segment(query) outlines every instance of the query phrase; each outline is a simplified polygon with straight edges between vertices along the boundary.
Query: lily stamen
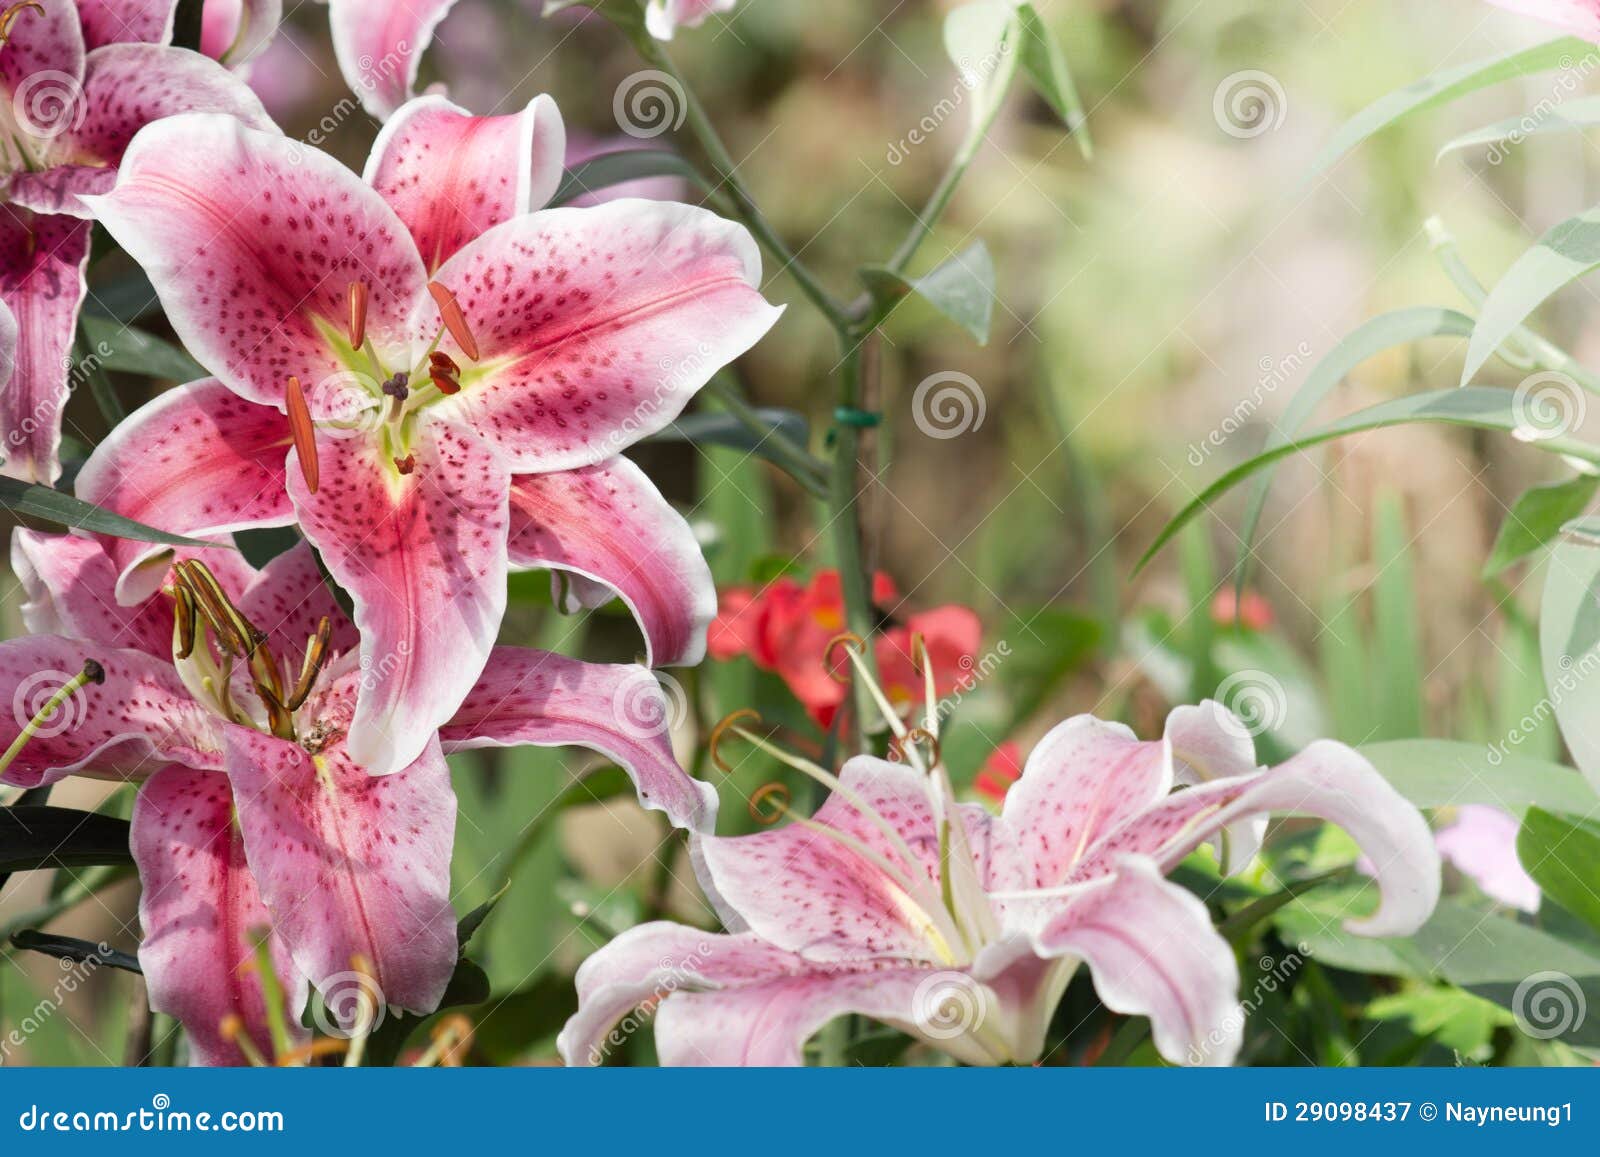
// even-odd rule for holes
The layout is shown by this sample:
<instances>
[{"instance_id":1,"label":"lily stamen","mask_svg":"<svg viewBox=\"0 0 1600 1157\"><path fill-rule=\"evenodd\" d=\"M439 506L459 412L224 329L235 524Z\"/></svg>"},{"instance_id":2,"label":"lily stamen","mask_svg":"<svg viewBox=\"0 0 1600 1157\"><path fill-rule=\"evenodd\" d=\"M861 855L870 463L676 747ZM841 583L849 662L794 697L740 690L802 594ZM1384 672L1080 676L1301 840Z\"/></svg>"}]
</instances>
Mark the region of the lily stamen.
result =
<instances>
[{"instance_id":1,"label":"lily stamen","mask_svg":"<svg viewBox=\"0 0 1600 1157\"><path fill-rule=\"evenodd\" d=\"M320 473L315 440L313 423L302 387L297 377L290 375L285 397L288 418L295 450L308 491L313 494L317 492Z\"/></svg>"},{"instance_id":2,"label":"lily stamen","mask_svg":"<svg viewBox=\"0 0 1600 1157\"><path fill-rule=\"evenodd\" d=\"M461 308L451 291L439 282L430 281L427 287L436 302L443 324L468 358L473 361L479 360L479 349Z\"/></svg>"},{"instance_id":3,"label":"lily stamen","mask_svg":"<svg viewBox=\"0 0 1600 1157\"><path fill-rule=\"evenodd\" d=\"M327 658L327 648L331 635L331 621L326 615L320 619L316 633L309 638L299 677L289 699L285 705L291 711L298 710L306 700Z\"/></svg>"},{"instance_id":4,"label":"lily stamen","mask_svg":"<svg viewBox=\"0 0 1600 1157\"><path fill-rule=\"evenodd\" d=\"M87 684L104 684L105 672L100 663L92 659L86 659L82 669L79 673L66 681L44 704L23 728L0 758L0 774L3 774L27 743L63 704Z\"/></svg>"},{"instance_id":5,"label":"lily stamen","mask_svg":"<svg viewBox=\"0 0 1600 1157\"><path fill-rule=\"evenodd\" d=\"M350 284L348 298L349 309L348 328L348 338L353 349L361 350L365 343L366 321L369 298L369 289L366 283L358 281Z\"/></svg>"}]
</instances>

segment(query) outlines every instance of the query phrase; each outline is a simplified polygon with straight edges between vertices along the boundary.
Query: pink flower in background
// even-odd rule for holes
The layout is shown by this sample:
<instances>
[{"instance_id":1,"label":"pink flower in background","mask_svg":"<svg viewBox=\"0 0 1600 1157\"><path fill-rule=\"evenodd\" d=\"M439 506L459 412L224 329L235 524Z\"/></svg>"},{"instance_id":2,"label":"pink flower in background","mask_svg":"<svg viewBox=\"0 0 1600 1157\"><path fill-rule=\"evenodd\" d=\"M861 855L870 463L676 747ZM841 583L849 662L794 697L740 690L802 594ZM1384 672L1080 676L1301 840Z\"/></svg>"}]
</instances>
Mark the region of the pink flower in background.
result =
<instances>
[{"instance_id":1,"label":"pink flower in background","mask_svg":"<svg viewBox=\"0 0 1600 1157\"><path fill-rule=\"evenodd\" d=\"M759 668L776 672L819 724L827 727L848 692L845 684L830 673L842 669L844 657L827 654L829 643L847 629L842 588L837 570L823 570L804 586L790 576L781 576L758 591L734 587L722 593L719 614L710 631L709 652L720 660L746 654ZM970 683L977 650L981 641L981 624L972 610L953 604L907 615L903 622L890 622L872 637L884 691L903 714L924 700L924 683L914 663L913 637L923 638L935 676L935 693L942 696ZM880 613L894 611L902 599L891 577L880 572L874 578L873 600Z\"/></svg>"},{"instance_id":2,"label":"pink flower in background","mask_svg":"<svg viewBox=\"0 0 1600 1157\"><path fill-rule=\"evenodd\" d=\"M540 651L499 647L459 710L413 762L392 776L371 777L355 762L346 743L358 686L369 674L356 662L356 631L334 603L308 546L301 544L256 572L230 549L202 550L209 572L180 558L168 588L129 608L116 603L114 564L93 538L18 531L13 540L13 566L30 596L22 614L34 635L0 644L0 675L20 711L0 713L0 744L9 743L55 689L92 660L101 682L83 687L26 743L2 780L31 787L75 773L144 781L133 809L133 852L141 875L142 964L153 1008L175 1015L188 1029L197 1064L241 1063L245 1056L221 1029L226 1018L238 1017L258 1050L270 1056L262 991L250 974L256 928L271 928L277 974L286 981L290 1025L299 1025L309 980L328 996L349 980L355 959L365 960L380 1001L423 1014L437 1006L459 954L448 885L456 806L444 753L484 746L577 744L602 752L634 776L643 806L663 810L678 825L709 827L716 795L679 768L664 730L669 707L651 673L640 667L588 664Z\"/></svg>"},{"instance_id":3,"label":"pink flower in background","mask_svg":"<svg viewBox=\"0 0 1600 1157\"><path fill-rule=\"evenodd\" d=\"M647 29L651 35L660 40L671 40L678 27L698 27L713 13L726 13L734 8L738 0L647 0L645 17Z\"/></svg>"},{"instance_id":4,"label":"pink flower in background","mask_svg":"<svg viewBox=\"0 0 1600 1157\"><path fill-rule=\"evenodd\" d=\"M1594 41L1600 41L1600 0L1489 0L1495 5L1507 10L1539 19L1575 35Z\"/></svg>"},{"instance_id":5,"label":"pink flower in background","mask_svg":"<svg viewBox=\"0 0 1600 1157\"><path fill-rule=\"evenodd\" d=\"M218 376L139 410L98 448L77 481L79 497L186 536L297 523L353 601L368 678L359 691L349 744L358 763L380 773L412 763L477 682L501 624L508 566L570 571L575 602L592 606L619 593L640 620L651 665L698 662L716 600L709 573L689 526L621 450L670 423L717 369L755 344L782 312L760 297L757 247L744 229L691 206L635 201L531 213L558 187L565 136L553 102L541 96L518 115L475 118L437 96L411 101L380 133L363 180L324 153L215 115L175 118L145 130L130 149L116 188L93 205L109 232L147 271L184 346ZM145 597L166 567L159 546L111 541L124 600Z\"/></svg>"},{"instance_id":6,"label":"pink flower in background","mask_svg":"<svg viewBox=\"0 0 1600 1157\"><path fill-rule=\"evenodd\" d=\"M0 98L10 118L9 130L0 141L0 302L8 307L17 325L13 371L0 397L0 472L20 480L53 483L58 477L62 411L71 393L68 376L74 332L84 295L90 231L83 195L110 189L128 142L143 125L177 112L225 113L264 131L274 129L259 101L237 77L204 56L154 43L127 43L143 35L137 6L129 12L132 24L95 25L98 5L79 8L70 0L40 0L7 9L7 37L0 51Z\"/></svg>"},{"instance_id":7,"label":"pink flower in background","mask_svg":"<svg viewBox=\"0 0 1600 1157\"><path fill-rule=\"evenodd\" d=\"M257 54L276 34L282 18L282 0L204 0L201 11L200 52L233 68L244 63ZM166 45L172 42L178 5L176 0L77 0L87 46L92 49L110 43L135 42Z\"/></svg>"},{"instance_id":8,"label":"pink flower in background","mask_svg":"<svg viewBox=\"0 0 1600 1157\"><path fill-rule=\"evenodd\" d=\"M1509 906L1531 913L1539 911L1541 896L1540 888L1520 863L1516 849L1519 820L1500 809L1484 805L1464 805L1459 808L1454 822L1436 833L1437 846L1443 858L1474 881L1487 896Z\"/></svg>"},{"instance_id":9,"label":"pink flower in background","mask_svg":"<svg viewBox=\"0 0 1600 1157\"><path fill-rule=\"evenodd\" d=\"M577 971L580 1005L557 1042L568 1064L599 1063L612 1025L640 1003L652 1003L659 1058L671 1065L796 1065L811 1034L837 1016L853 1012L887 1022L970 1064L1030 1063L1041 1055L1052 1010L1077 966L1087 965L1103 1004L1118 1013L1149 1016L1158 1051L1176 1063L1230 1064L1243 1036L1236 961L1199 897L1162 877L1198 846L1274 812L1316 816L1344 826L1376 865L1382 900L1374 915L1346 922L1351 931L1370 936L1405 936L1428 919L1439 894L1439 857L1424 819L1356 751L1322 741L1274 769L1258 769L1245 727L1216 703L1174 710L1161 742L1139 742L1128 729L1083 715L1059 725L1034 749L1000 816L953 799L944 769L857 756L834 778L818 767L809 771L833 790L815 817L752 836L691 838L697 874L730 932L720 935L661 921L632 928L595 953Z\"/></svg>"}]
</instances>

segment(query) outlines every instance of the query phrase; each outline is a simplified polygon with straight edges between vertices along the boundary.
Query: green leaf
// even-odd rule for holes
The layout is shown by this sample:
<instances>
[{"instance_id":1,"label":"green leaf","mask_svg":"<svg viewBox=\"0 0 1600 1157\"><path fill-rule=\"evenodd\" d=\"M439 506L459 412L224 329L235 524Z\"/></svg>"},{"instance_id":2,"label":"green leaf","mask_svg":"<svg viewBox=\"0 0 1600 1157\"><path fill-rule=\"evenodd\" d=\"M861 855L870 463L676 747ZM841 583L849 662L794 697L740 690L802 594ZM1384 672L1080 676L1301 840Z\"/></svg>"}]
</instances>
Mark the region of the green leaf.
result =
<instances>
[{"instance_id":1,"label":"green leaf","mask_svg":"<svg viewBox=\"0 0 1600 1157\"><path fill-rule=\"evenodd\" d=\"M1482 304L1460 381L1467 385L1499 347L1518 330L1531 313L1559 289L1600 266L1600 206L1595 206L1552 227L1504 273Z\"/></svg>"},{"instance_id":2,"label":"green leaf","mask_svg":"<svg viewBox=\"0 0 1600 1157\"><path fill-rule=\"evenodd\" d=\"M1436 307L1419 307L1394 311L1372 318L1344 337L1316 365L1273 426L1264 446L1265 451L1287 444L1339 383L1361 363L1390 349L1435 336L1467 337L1473 332L1473 318L1453 310ZM1273 472L1268 470L1254 485L1240 534L1239 560L1236 571L1238 588L1242 591L1247 575L1247 562L1270 489Z\"/></svg>"},{"instance_id":3,"label":"green leaf","mask_svg":"<svg viewBox=\"0 0 1600 1157\"><path fill-rule=\"evenodd\" d=\"M595 156L566 171L550 205L561 206L587 194L637 180L668 176L687 179L706 193L715 192L694 166L676 152L659 149L624 149Z\"/></svg>"},{"instance_id":4,"label":"green leaf","mask_svg":"<svg viewBox=\"0 0 1600 1157\"><path fill-rule=\"evenodd\" d=\"M522 1059L536 1046L555 1037L577 1008L576 990L570 977L553 972L545 974L519 990L499 997L476 1017L475 1046L489 1060L498 1065L510 1065Z\"/></svg>"},{"instance_id":5,"label":"green leaf","mask_svg":"<svg viewBox=\"0 0 1600 1157\"><path fill-rule=\"evenodd\" d=\"M92 962L136 974L143 974L136 957L128 953L76 938L43 933L36 930L23 930L12 934L11 943L18 949L37 952L64 961L79 963Z\"/></svg>"},{"instance_id":6,"label":"green leaf","mask_svg":"<svg viewBox=\"0 0 1600 1157\"><path fill-rule=\"evenodd\" d=\"M1517 499L1503 521L1492 550L1482 569L1482 578L1492 578L1555 539L1563 527L1586 509L1600 485L1600 476L1581 474L1566 481L1531 488Z\"/></svg>"},{"instance_id":7,"label":"green leaf","mask_svg":"<svg viewBox=\"0 0 1600 1157\"><path fill-rule=\"evenodd\" d=\"M1591 820L1555 814L1535 806L1527 811L1518 834L1517 857L1545 894L1596 930L1600 932L1600 825Z\"/></svg>"},{"instance_id":8,"label":"green leaf","mask_svg":"<svg viewBox=\"0 0 1600 1157\"><path fill-rule=\"evenodd\" d=\"M36 518L66 526L133 540L177 546L228 548L215 544L168 533L124 517L41 484L23 482L16 479L0 477L0 509L14 516Z\"/></svg>"},{"instance_id":9,"label":"green leaf","mask_svg":"<svg viewBox=\"0 0 1600 1157\"><path fill-rule=\"evenodd\" d=\"M943 33L947 54L959 70L961 83L969 92L972 106L971 124L981 130L989 124L1006 94L1019 64L1017 44L1021 27L1021 16L1010 0L974 0L950 11L944 20Z\"/></svg>"},{"instance_id":10,"label":"green leaf","mask_svg":"<svg viewBox=\"0 0 1600 1157\"><path fill-rule=\"evenodd\" d=\"M1541 665L1549 695L1543 706L1553 712L1573 760L1592 785L1600 785L1600 677L1600 656L1600 547L1570 536L1557 543L1548 558L1539 619ZM1590 524L1579 522L1568 526L1581 529Z\"/></svg>"},{"instance_id":11,"label":"green leaf","mask_svg":"<svg viewBox=\"0 0 1600 1157\"><path fill-rule=\"evenodd\" d=\"M865 267L858 272L884 317L902 300L914 293L971 333L980 345L987 345L996 295L994 265L986 245L980 240L920 277L905 277L884 266Z\"/></svg>"},{"instance_id":12,"label":"green leaf","mask_svg":"<svg viewBox=\"0 0 1600 1157\"><path fill-rule=\"evenodd\" d=\"M479 928L509 890L511 883L508 879L496 892L458 921L457 938L459 950L464 951Z\"/></svg>"},{"instance_id":13,"label":"green leaf","mask_svg":"<svg viewBox=\"0 0 1600 1157\"><path fill-rule=\"evenodd\" d=\"M1086 118L1086 111L1076 87L1058 39L1032 3L1024 3L1018 6L1022 55L1021 66L1038 93L1076 136L1080 151L1085 159L1091 158L1093 150Z\"/></svg>"},{"instance_id":14,"label":"green leaf","mask_svg":"<svg viewBox=\"0 0 1600 1157\"><path fill-rule=\"evenodd\" d=\"M1577 37L1564 37L1532 47L1442 70L1376 100L1340 127L1312 165L1312 177L1324 171L1366 139L1409 114L1445 104L1467 94L1520 76L1561 68L1570 68L1574 62L1593 52L1594 46Z\"/></svg>"},{"instance_id":15,"label":"green leaf","mask_svg":"<svg viewBox=\"0 0 1600 1157\"><path fill-rule=\"evenodd\" d=\"M205 369L180 347L113 319L84 314L80 319L80 329L88 345L89 354L104 369L184 382L206 377Z\"/></svg>"},{"instance_id":16,"label":"green leaf","mask_svg":"<svg viewBox=\"0 0 1600 1157\"><path fill-rule=\"evenodd\" d=\"M1493 388L1470 387L1433 391L1391 400L1361 410L1292 442L1268 449L1225 473L1186 506L1163 529L1135 568L1142 569L1182 528L1237 483L1289 455L1350 434L1416 422L1443 424L1508 432L1524 430L1526 425L1515 412L1512 391ZM1588 462L1600 463L1600 448L1563 434L1532 440L1532 444L1548 452L1570 455Z\"/></svg>"},{"instance_id":17,"label":"green leaf","mask_svg":"<svg viewBox=\"0 0 1600 1157\"><path fill-rule=\"evenodd\" d=\"M643 441L661 443L688 442L696 444L725 446L746 453L753 453L771 460L766 438L758 436L736 417L725 412L704 411L682 416L665 428ZM809 424L804 416L795 411L781 408L759 408L755 412L763 421L802 447L808 443L810 435Z\"/></svg>"},{"instance_id":18,"label":"green leaf","mask_svg":"<svg viewBox=\"0 0 1600 1157\"><path fill-rule=\"evenodd\" d=\"M130 823L111 816L65 808L44 806L0 808L0 874L33 870L132 863L129 841Z\"/></svg>"},{"instance_id":19,"label":"green leaf","mask_svg":"<svg viewBox=\"0 0 1600 1157\"><path fill-rule=\"evenodd\" d=\"M1540 110L1494 122L1458 136L1441 147L1436 156L1436 160L1456 151L1508 141L1516 143L1529 136L1550 133L1580 131L1600 125L1600 96L1586 96L1567 101L1548 111Z\"/></svg>"},{"instance_id":20,"label":"green leaf","mask_svg":"<svg viewBox=\"0 0 1600 1157\"><path fill-rule=\"evenodd\" d=\"M1360 745L1358 749L1411 804L1426 808L1482 804L1516 812L1534 806L1553 811L1584 814L1600 805L1600 799L1575 769L1481 744L1437 739L1408 739Z\"/></svg>"},{"instance_id":21,"label":"green leaf","mask_svg":"<svg viewBox=\"0 0 1600 1157\"><path fill-rule=\"evenodd\" d=\"M1439 1044L1464 1056L1475 1054L1489 1043L1495 1029L1516 1024L1514 1016L1493 1003L1463 990L1447 985L1430 985L1416 987L1377 999L1367 1006L1366 1015L1375 1020L1396 1019L1406 1021L1412 1033L1437 1040Z\"/></svg>"}]
</instances>

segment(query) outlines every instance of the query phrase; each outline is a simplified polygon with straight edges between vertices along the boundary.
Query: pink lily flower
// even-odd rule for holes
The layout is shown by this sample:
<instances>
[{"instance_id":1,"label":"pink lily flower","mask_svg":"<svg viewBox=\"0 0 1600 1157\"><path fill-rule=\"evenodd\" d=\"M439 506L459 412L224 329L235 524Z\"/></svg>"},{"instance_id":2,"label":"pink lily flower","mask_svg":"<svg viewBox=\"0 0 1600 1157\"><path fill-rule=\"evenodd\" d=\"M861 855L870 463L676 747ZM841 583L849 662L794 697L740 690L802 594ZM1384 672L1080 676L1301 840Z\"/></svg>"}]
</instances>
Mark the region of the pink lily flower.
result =
<instances>
[{"instance_id":1,"label":"pink lily flower","mask_svg":"<svg viewBox=\"0 0 1600 1157\"><path fill-rule=\"evenodd\" d=\"M1600 4L1595 0L1490 0L1495 6L1544 21L1574 35L1600 43Z\"/></svg>"},{"instance_id":2,"label":"pink lily flower","mask_svg":"<svg viewBox=\"0 0 1600 1157\"><path fill-rule=\"evenodd\" d=\"M758 293L759 254L745 229L692 206L640 201L535 212L558 184L564 134L553 103L541 96L518 115L475 118L436 96L414 100L380 134L363 181L324 153L215 115L174 118L145 130L130 149L114 192L93 201L104 226L144 266L185 346L217 376L142 408L98 448L77 481L79 496L177 533L196 535L297 522L354 604L368 680L359 693L349 745L359 764L379 774L416 760L433 731L456 712L486 662L503 614L507 566L553 568L573 574L572 597L587 606L618 592L642 624L650 665L698 662L715 605L714 586L689 527L620 450L669 424L713 372L758 341L780 313ZM150 593L143 567L164 552L145 543L112 542L124 600Z\"/></svg>"},{"instance_id":3,"label":"pink lily flower","mask_svg":"<svg viewBox=\"0 0 1600 1157\"><path fill-rule=\"evenodd\" d=\"M204 55L230 67L238 68L260 52L276 33L282 20L282 0L203 0L199 49ZM91 49L110 43L136 42L166 45L172 42L177 5L176 0L77 0L87 46Z\"/></svg>"},{"instance_id":4,"label":"pink lily flower","mask_svg":"<svg viewBox=\"0 0 1600 1157\"><path fill-rule=\"evenodd\" d=\"M648 0L645 17L647 31L658 40L670 41L678 27L699 27L711 14L730 12L738 0Z\"/></svg>"},{"instance_id":5,"label":"pink lily flower","mask_svg":"<svg viewBox=\"0 0 1600 1157\"><path fill-rule=\"evenodd\" d=\"M1454 822L1436 833L1436 843L1443 858L1472 880L1491 899L1529 913L1538 912L1541 901L1541 889L1520 862L1516 846L1520 822L1516 817L1500 809L1485 805L1470 804L1459 807Z\"/></svg>"},{"instance_id":6,"label":"pink lily flower","mask_svg":"<svg viewBox=\"0 0 1600 1157\"><path fill-rule=\"evenodd\" d=\"M1088 965L1103 1004L1117 1013L1149 1016L1158 1051L1173 1062L1228 1064L1242 1041L1236 960L1199 898L1163 877L1196 848L1272 812L1316 816L1345 826L1375 864L1383 901L1374 915L1346 922L1349 930L1372 936L1406 935L1425 922L1440 894L1440 862L1424 819L1356 752L1335 742L1318 742L1277 768L1260 769L1247 731L1224 707L1210 702L1172 712L1162 741L1141 743L1126 727L1081 715L1058 726L1035 748L997 818L979 805L956 803L944 767L921 756L919 735L899 736L910 763L856 756L836 777L800 759L786 760L833 789L814 817L746 837L691 837L696 873L729 932L713 934L663 921L631 928L585 961L577 975L580 1005L557 1042L567 1064L600 1063L618 1019L640 1005L654 1005L657 1052L668 1065L797 1065L808 1037L837 1016L853 1012L884 1021L970 1064L1030 1063L1042 1056L1049 1017L1077 966Z\"/></svg>"},{"instance_id":7,"label":"pink lily flower","mask_svg":"<svg viewBox=\"0 0 1600 1157\"><path fill-rule=\"evenodd\" d=\"M89 229L83 195L110 189L127 143L141 126L172 113L197 111L227 114L266 131L273 126L253 93L222 66L195 53L148 43L125 43L112 25L80 26L80 9L70 0L22 0L0 10L0 299L15 316L18 332L14 371L0 398L1 473L27 481L52 483L58 478L62 410L71 391L67 371L78 313L84 296ZM82 10L84 20L97 20L102 11L91 4Z\"/></svg>"},{"instance_id":8,"label":"pink lily flower","mask_svg":"<svg viewBox=\"0 0 1600 1157\"><path fill-rule=\"evenodd\" d=\"M256 572L231 550L203 550L211 571L179 558L168 587L131 608L115 601L115 566L94 538L18 531L13 540L13 567L30 595L23 616L33 635L0 644L0 674L21 711L0 715L0 744L10 743L55 690L92 660L95 677L43 722L0 777L6 783L34 787L73 774L144 781L133 809L133 850L143 883L141 959L153 1008L175 1015L188 1028L198 1064L240 1064L247 1055L223 1027L233 1018L259 1052L270 1057L267 1008L254 967L254 929L270 926L276 974L284 980L289 1025L298 1025L311 981L343 1021L360 1010L333 1001L359 961L383 1003L423 1014L437 1006L456 964L458 949L448 884L456 805L444 754L481 746L578 744L602 752L634 776L642 803L691 828L711 824L716 794L677 765L664 729L644 725L668 712L661 689L646 668L589 664L530 649L501 647L459 711L409 766L389 777L370 777L353 758L346 742L358 684L368 676L355 661L356 634L323 583L310 549L302 543Z\"/></svg>"}]
</instances>

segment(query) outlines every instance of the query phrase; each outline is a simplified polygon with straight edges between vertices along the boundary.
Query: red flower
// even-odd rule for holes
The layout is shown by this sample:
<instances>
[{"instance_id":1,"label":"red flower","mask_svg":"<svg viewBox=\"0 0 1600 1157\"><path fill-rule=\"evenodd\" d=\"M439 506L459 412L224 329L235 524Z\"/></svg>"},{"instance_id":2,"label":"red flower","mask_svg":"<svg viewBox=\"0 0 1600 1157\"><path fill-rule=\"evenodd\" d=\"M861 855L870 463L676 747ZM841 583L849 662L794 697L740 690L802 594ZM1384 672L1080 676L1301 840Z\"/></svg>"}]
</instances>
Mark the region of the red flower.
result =
<instances>
[{"instance_id":1,"label":"red flower","mask_svg":"<svg viewBox=\"0 0 1600 1157\"><path fill-rule=\"evenodd\" d=\"M1237 599L1235 589L1230 585L1217 592L1211 604L1211 617L1217 625L1225 627L1238 626L1250 631L1264 631L1274 624L1275 616L1271 606L1265 598L1255 591L1245 590L1242 600Z\"/></svg>"},{"instance_id":2,"label":"red flower","mask_svg":"<svg viewBox=\"0 0 1600 1157\"><path fill-rule=\"evenodd\" d=\"M1003 804L1008 790L1022 775L1022 763L1019 746L1015 741L1007 740L997 747L974 780L973 787L979 795L997 804Z\"/></svg>"}]
</instances>

